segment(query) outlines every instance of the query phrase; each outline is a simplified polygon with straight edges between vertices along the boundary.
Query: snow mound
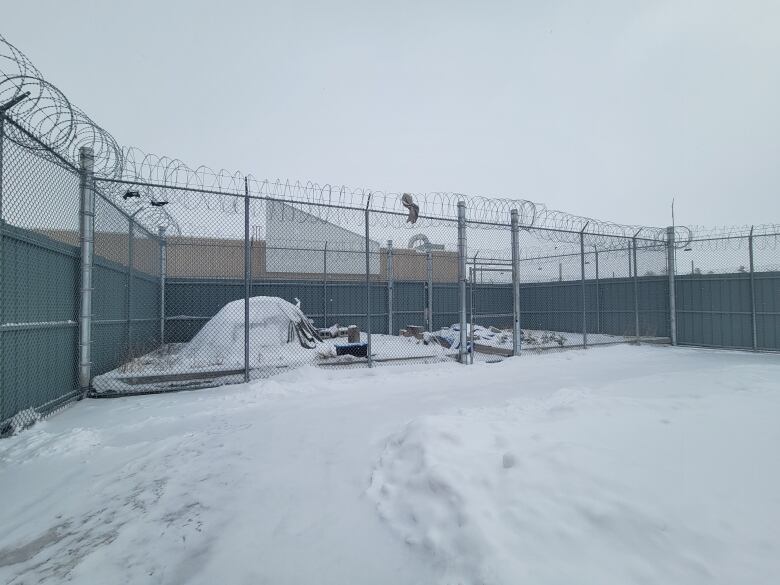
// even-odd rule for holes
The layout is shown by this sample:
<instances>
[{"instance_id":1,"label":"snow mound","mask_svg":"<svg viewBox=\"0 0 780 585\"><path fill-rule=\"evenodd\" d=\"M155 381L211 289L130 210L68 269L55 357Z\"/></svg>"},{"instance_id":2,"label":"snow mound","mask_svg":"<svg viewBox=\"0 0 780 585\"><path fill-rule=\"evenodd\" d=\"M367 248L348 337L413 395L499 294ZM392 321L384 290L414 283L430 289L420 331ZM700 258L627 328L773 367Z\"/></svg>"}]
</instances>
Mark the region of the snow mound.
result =
<instances>
[{"instance_id":1,"label":"snow mound","mask_svg":"<svg viewBox=\"0 0 780 585\"><path fill-rule=\"evenodd\" d=\"M522 334L522 345L533 348L539 348L562 347L573 342L568 338L571 334L542 330L523 329ZM475 343L495 347L511 349L513 344L513 333L511 329L502 329L495 327L486 327L475 324L473 328L473 338ZM459 335L460 327L457 323L436 331L433 335L446 340L451 348L457 349L460 342ZM470 342L472 335L472 326L467 323L466 334Z\"/></svg>"},{"instance_id":2,"label":"snow mound","mask_svg":"<svg viewBox=\"0 0 780 585\"><path fill-rule=\"evenodd\" d=\"M691 462L679 461L679 438L664 420L658 420L656 406L612 398L608 401L578 389L561 389L546 400L497 408L463 410L456 414L417 418L390 439L371 477L368 495L375 502L380 516L404 541L434 562L445 583L474 584L505 583L620 583L727 583L733 581L760 582L768 575L765 551L775 547L774 526L744 502L729 497L752 489L759 501L767 501L777 480L770 469L745 484L745 474L725 467L740 459L729 452L727 461L709 457L712 452L728 453L728 439L712 441L720 434L714 421L695 441L691 435L685 442Z\"/></svg>"},{"instance_id":3,"label":"snow mound","mask_svg":"<svg viewBox=\"0 0 780 585\"><path fill-rule=\"evenodd\" d=\"M244 357L244 299L229 302L213 317L207 323L183 349L180 354L180 360L196 365L225 365L242 366ZM264 349L289 344L300 345L295 328L309 323L308 319L298 307L278 297L257 296L249 299L249 326L250 359L257 362Z\"/></svg>"}]
</instances>

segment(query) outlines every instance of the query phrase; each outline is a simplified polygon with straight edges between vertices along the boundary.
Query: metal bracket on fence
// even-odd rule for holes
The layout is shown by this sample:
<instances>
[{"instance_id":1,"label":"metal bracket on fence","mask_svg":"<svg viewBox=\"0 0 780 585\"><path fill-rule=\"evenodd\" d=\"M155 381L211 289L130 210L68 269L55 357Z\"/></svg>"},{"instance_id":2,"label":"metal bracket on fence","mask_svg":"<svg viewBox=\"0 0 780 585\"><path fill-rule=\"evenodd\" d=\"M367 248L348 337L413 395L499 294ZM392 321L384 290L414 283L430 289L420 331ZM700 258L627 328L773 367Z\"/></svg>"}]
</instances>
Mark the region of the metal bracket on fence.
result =
<instances>
[{"instance_id":1,"label":"metal bracket on fence","mask_svg":"<svg viewBox=\"0 0 780 585\"><path fill-rule=\"evenodd\" d=\"M19 103L25 99L30 96L30 92L26 91L13 98L4 104L0 105L0 117L4 116L5 112Z\"/></svg>"},{"instance_id":2,"label":"metal bracket on fence","mask_svg":"<svg viewBox=\"0 0 780 585\"><path fill-rule=\"evenodd\" d=\"M466 304L466 256L467 252L466 217L466 207L465 202L461 200L457 203L458 223L458 270L459 292L459 319L460 325L458 359L460 363L466 364L467 337Z\"/></svg>"},{"instance_id":3,"label":"metal bracket on fence","mask_svg":"<svg viewBox=\"0 0 780 585\"><path fill-rule=\"evenodd\" d=\"M81 267L80 298L79 335L79 386L82 397L87 394L91 381L92 311L94 235L95 209L95 196L93 187L94 155L92 148L88 147L81 147L79 151L80 168L79 173L80 209L80 260Z\"/></svg>"},{"instance_id":4,"label":"metal bracket on fence","mask_svg":"<svg viewBox=\"0 0 780 585\"><path fill-rule=\"evenodd\" d=\"M510 210L511 220L511 244L512 248L511 252L512 264L513 312L513 356L519 356L521 351L522 343L521 317L520 308L520 280L519 259L520 255L519 244L519 214L517 209Z\"/></svg>"},{"instance_id":5,"label":"metal bracket on fence","mask_svg":"<svg viewBox=\"0 0 780 585\"><path fill-rule=\"evenodd\" d=\"M669 317L670 329L670 339L673 346L677 345L676 314L675 268L675 230L674 226L667 227L667 268L669 283L669 307L670 313Z\"/></svg>"}]
</instances>

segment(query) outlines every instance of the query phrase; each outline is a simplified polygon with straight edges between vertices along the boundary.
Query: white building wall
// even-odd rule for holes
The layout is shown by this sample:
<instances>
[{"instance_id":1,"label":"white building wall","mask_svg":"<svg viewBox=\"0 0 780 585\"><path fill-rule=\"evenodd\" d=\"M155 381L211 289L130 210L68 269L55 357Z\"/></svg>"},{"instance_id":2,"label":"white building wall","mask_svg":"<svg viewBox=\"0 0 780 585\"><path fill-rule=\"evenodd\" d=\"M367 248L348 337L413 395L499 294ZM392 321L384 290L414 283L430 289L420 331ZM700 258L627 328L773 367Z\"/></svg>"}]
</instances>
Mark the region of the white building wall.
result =
<instances>
[{"instance_id":1,"label":"white building wall","mask_svg":"<svg viewBox=\"0 0 780 585\"><path fill-rule=\"evenodd\" d=\"M290 204L268 201L266 205L266 268L268 272L293 273L311 273L320 274L325 271L326 260L324 251L327 243L327 273L332 274L365 274L365 237L305 212ZM369 244L370 257L369 268L371 274L378 274L380 270L379 242L371 240Z\"/></svg>"}]
</instances>

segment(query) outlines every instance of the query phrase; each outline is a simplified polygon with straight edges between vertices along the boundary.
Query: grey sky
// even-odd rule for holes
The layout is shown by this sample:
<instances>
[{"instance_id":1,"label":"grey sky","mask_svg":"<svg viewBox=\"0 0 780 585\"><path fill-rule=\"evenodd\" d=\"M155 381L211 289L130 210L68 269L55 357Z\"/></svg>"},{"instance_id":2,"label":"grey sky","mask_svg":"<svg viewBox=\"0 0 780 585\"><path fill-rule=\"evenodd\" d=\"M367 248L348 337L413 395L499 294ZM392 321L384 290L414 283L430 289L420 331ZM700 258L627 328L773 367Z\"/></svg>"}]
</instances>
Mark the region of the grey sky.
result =
<instances>
[{"instance_id":1,"label":"grey sky","mask_svg":"<svg viewBox=\"0 0 780 585\"><path fill-rule=\"evenodd\" d=\"M528 198L565 211L626 223L669 224L669 201L676 196L678 223L713 225L780 222L780 6L775 2L232 2L222 1L46 2L30 1L3 4L0 29L47 77L123 144L180 158L193 166L204 164L250 172L259 177L312 180L399 191L447 190L479 195Z\"/></svg>"}]
</instances>

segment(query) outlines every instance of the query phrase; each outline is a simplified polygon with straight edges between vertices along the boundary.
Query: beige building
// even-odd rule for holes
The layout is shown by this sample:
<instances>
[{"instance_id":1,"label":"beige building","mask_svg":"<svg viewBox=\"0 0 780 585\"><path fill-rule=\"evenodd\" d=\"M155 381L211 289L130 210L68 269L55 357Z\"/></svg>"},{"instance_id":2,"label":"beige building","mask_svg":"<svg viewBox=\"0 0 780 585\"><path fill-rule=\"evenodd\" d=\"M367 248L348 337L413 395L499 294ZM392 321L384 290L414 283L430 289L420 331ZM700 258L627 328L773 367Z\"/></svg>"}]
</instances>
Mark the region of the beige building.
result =
<instances>
[{"instance_id":1,"label":"beige building","mask_svg":"<svg viewBox=\"0 0 780 585\"><path fill-rule=\"evenodd\" d=\"M167 276L171 278L219 278L242 279L244 275L244 240L182 236L168 236ZM307 272L268 271L267 262L269 248L266 240L252 241L251 250L252 280L304 280L359 281L364 279L365 255L363 251L329 249L326 254L324 250L284 248L278 245L271 249L275 252L283 250L286 257L294 259L295 254L305 255L306 260L318 255L318 262L291 262L294 266L311 265L348 266L349 273L331 271ZM395 281L424 281L426 277L426 255L414 250L393 248L393 272ZM95 231L95 255L127 267L129 252L128 233ZM133 240L133 264L135 269L152 274L158 274L159 250L157 240L146 237L140 231ZM458 267L457 252L433 251L433 281L441 283L457 283ZM38 230L42 235L73 246L79 246L78 232L62 230ZM372 280L387 280L388 248L381 247L371 255L379 257L378 270L371 275Z\"/></svg>"}]
</instances>

